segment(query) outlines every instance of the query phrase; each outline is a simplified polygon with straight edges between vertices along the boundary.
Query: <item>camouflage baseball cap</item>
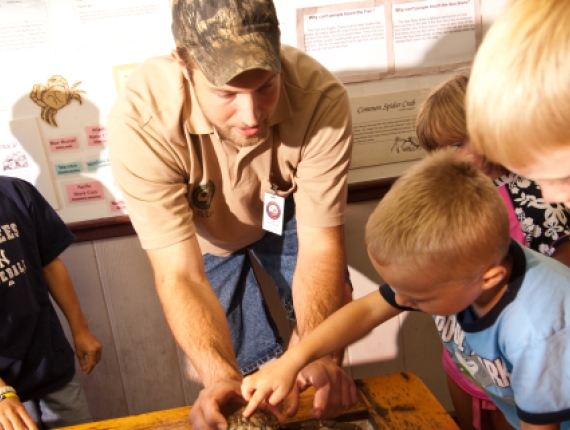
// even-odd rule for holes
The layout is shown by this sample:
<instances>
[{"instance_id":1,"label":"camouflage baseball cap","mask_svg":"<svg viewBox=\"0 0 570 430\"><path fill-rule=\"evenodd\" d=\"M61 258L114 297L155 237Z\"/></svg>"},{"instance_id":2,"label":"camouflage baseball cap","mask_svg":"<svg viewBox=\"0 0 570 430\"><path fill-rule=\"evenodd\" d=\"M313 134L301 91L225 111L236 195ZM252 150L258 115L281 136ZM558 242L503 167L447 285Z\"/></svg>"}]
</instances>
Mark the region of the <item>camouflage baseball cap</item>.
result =
<instances>
[{"instance_id":1,"label":"camouflage baseball cap","mask_svg":"<svg viewBox=\"0 0 570 430\"><path fill-rule=\"evenodd\" d=\"M216 86L222 86L239 74L247 70L259 68L280 74L281 68L279 51L280 47L280 30L275 8L272 0L173 0L173 13L172 30L177 46L186 48L194 61L210 83Z\"/></svg>"}]
</instances>

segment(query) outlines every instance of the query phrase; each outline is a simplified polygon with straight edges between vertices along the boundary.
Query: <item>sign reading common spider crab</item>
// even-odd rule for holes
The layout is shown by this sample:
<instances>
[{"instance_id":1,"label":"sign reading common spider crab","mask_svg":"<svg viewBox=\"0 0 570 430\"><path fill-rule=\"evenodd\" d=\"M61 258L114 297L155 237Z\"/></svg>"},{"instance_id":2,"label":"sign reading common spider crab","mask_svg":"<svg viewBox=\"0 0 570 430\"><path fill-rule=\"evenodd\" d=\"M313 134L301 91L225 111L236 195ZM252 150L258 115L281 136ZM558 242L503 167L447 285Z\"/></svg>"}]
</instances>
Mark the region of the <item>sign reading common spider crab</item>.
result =
<instances>
[{"instance_id":1,"label":"sign reading common spider crab","mask_svg":"<svg viewBox=\"0 0 570 430\"><path fill-rule=\"evenodd\" d=\"M47 80L47 84L34 84L29 96L37 105L41 107L41 119L50 125L55 127L57 126L54 117L58 110L69 104L72 100L76 100L81 104L81 98L80 94L86 92L74 89L82 82L77 82L70 87L66 79L60 75L55 75Z\"/></svg>"}]
</instances>

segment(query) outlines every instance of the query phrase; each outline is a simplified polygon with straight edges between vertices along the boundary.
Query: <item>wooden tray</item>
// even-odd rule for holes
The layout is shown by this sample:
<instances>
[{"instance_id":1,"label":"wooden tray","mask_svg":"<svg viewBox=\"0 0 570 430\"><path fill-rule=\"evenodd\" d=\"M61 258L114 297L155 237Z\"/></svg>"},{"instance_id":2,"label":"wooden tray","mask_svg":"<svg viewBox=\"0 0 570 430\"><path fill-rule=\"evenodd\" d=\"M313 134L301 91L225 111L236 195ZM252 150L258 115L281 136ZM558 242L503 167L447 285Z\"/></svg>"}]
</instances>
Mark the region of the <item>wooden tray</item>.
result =
<instances>
[{"instance_id":1,"label":"wooden tray","mask_svg":"<svg viewBox=\"0 0 570 430\"><path fill-rule=\"evenodd\" d=\"M458 426L417 375L411 372L402 372L363 379L356 381L361 400L354 408L337 418L340 421L355 421L368 420L373 428L377 430L389 429L458 430ZM173 409L67 427L66 430L132 430L155 429L159 430L188 429L192 428L187 416L192 407L182 407ZM301 394L299 410L296 416L288 422L298 422L311 419L310 413L314 393L314 389L310 388Z\"/></svg>"}]
</instances>

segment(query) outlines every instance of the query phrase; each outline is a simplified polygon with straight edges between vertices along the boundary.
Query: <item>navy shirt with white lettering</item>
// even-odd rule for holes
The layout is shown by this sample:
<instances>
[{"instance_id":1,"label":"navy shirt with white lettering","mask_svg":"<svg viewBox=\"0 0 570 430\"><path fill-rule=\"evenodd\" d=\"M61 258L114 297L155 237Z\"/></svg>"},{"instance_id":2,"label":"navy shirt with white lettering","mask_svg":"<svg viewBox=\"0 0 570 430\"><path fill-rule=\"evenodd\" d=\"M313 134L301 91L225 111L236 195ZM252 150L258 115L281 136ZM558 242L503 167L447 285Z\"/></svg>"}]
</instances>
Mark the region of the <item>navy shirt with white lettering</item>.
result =
<instances>
[{"instance_id":1,"label":"navy shirt with white lettering","mask_svg":"<svg viewBox=\"0 0 570 430\"><path fill-rule=\"evenodd\" d=\"M43 396L64 386L72 379L75 371L73 351L66 338L50 299L42 268L60 255L75 239L62 220L34 186L23 180L0 176L0 378L7 384L15 388L22 401Z\"/></svg>"}]
</instances>

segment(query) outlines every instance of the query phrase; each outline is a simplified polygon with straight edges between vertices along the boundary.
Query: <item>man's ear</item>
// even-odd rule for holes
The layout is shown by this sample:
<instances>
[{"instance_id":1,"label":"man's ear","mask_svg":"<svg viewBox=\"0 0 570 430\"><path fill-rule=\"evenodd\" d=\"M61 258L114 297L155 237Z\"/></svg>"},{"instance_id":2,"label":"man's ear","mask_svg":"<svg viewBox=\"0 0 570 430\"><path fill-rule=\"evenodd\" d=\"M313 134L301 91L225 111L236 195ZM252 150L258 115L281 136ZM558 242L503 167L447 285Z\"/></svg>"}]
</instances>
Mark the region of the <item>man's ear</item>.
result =
<instances>
[{"instance_id":1,"label":"man's ear","mask_svg":"<svg viewBox=\"0 0 570 430\"><path fill-rule=\"evenodd\" d=\"M178 64L182 69L186 70L186 66L184 62L180 57L177 51L175 49L171 51L171 56Z\"/></svg>"},{"instance_id":2,"label":"man's ear","mask_svg":"<svg viewBox=\"0 0 570 430\"><path fill-rule=\"evenodd\" d=\"M488 290L494 287L504 280L504 279L507 274L507 268L502 265L498 265L492 267L486 271L483 275L482 280L482 286L483 290Z\"/></svg>"}]
</instances>

